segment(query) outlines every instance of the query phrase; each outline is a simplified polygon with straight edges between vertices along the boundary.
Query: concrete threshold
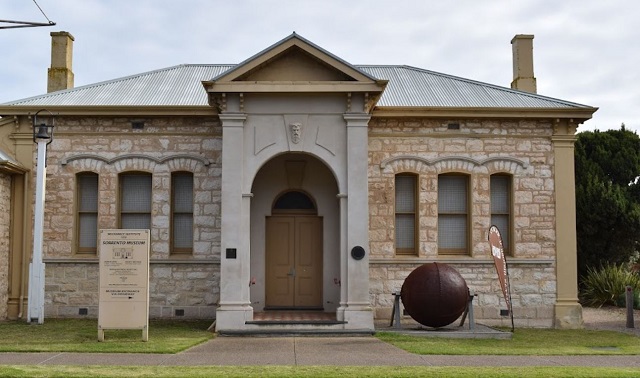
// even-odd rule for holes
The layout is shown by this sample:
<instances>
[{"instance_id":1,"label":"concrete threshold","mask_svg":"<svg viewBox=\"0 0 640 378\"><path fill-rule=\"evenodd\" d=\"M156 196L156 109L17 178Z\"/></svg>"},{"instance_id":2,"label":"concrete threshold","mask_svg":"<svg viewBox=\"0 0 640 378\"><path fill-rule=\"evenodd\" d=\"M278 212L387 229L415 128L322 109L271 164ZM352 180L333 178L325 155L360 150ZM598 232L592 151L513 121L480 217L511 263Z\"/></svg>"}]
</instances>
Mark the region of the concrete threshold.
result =
<instances>
[{"instance_id":1,"label":"concrete threshold","mask_svg":"<svg viewBox=\"0 0 640 378\"><path fill-rule=\"evenodd\" d=\"M290 320L261 320L263 321L257 320L259 321L246 321L245 324L263 325L267 326L274 325L336 325L345 324L348 322L342 321L324 320L312 321L300 320L302 321Z\"/></svg>"},{"instance_id":2,"label":"concrete threshold","mask_svg":"<svg viewBox=\"0 0 640 378\"><path fill-rule=\"evenodd\" d=\"M245 337L292 337L297 336L320 337L343 337L366 336L373 336L375 331L368 329L239 329L237 330L222 330L217 333L220 336Z\"/></svg>"},{"instance_id":3,"label":"concrete threshold","mask_svg":"<svg viewBox=\"0 0 640 378\"><path fill-rule=\"evenodd\" d=\"M218 336L251 337L281 337L302 336L317 337L328 336L335 337L370 336L374 335L375 331L368 329L228 329L224 330L218 331Z\"/></svg>"}]
</instances>

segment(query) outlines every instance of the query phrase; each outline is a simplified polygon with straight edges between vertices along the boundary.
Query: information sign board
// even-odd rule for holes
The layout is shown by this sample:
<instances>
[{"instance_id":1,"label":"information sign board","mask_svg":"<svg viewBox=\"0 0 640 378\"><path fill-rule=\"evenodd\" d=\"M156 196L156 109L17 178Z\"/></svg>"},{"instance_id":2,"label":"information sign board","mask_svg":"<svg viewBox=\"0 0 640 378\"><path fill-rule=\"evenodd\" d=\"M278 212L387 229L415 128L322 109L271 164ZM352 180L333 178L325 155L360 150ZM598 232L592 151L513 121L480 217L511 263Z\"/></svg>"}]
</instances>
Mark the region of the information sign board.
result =
<instances>
[{"instance_id":1,"label":"information sign board","mask_svg":"<svg viewBox=\"0 0 640 378\"><path fill-rule=\"evenodd\" d=\"M98 327L98 341L104 341L104 329L141 329L143 333L143 341L148 341L149 295L149 251L150 247L149 230L108 229L110 230L100 230L99 239L99 304Z\"/></svg>"}]
</instances>

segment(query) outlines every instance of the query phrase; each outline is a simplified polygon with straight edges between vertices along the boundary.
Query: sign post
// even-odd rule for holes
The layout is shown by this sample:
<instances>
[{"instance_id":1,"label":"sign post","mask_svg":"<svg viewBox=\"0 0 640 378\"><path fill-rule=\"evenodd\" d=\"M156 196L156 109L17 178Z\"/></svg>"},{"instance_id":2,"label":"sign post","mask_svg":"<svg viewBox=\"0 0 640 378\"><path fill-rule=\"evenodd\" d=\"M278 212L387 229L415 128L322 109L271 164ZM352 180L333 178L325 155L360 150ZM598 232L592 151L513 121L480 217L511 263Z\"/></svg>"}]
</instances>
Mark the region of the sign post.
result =
<instances>
[{"instance_id":1,"label":"sign post","mask_svg":"<svg viewBox=\"0 0 640 378\"><path fill-rule=\"evenodd\" d=\"M502 238L498 228L494 225L492 225L489 230L488 240L491 247L491 252L497 272L500 285L507 307L507 309L511 318L512 328L512 333L514 330L514 321L512 308L508 266L504 254L504 250Z\"/></svg>"},{"instance_id":2,"label":"sign post","mask_svg":"<svg viewBox=\"0 0 640 378\"><path fill-rule=\"evenodd\" d=\"M148 341L149 295L149 249L150 245L149 230L137 230L115 229L113 230L100 230L99 251L99 303L98 326L98 341L104 341L104 329L142 329L142 341Z\"/></svg>"}]
</instances>

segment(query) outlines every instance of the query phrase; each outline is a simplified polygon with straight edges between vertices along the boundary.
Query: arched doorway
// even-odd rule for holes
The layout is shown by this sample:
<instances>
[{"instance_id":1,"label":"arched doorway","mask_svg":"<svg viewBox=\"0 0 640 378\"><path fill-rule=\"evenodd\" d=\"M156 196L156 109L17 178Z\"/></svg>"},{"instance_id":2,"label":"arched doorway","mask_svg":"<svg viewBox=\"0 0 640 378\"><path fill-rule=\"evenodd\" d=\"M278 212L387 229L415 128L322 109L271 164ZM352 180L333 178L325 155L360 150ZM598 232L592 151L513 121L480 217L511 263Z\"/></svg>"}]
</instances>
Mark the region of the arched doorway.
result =
<instances>
[{"instance_id":1,"label":"arched doorway","mask_svg":"<svg viewBox=\"0 0 640 378\"><path fill-rule=\"evenodd\" d=\"M251 193L251 247L250 298L253 309L258 312L276 308L321 309L325 312L335 312L339 305L341 296L340 213L337 182L333 173L323 161L309 154L295 153L288 153L273 157L260 168L254 177ZM271 252L267 252L267 246L286 242L286 249L292 243L294 250L296 245L295 232L298 236L298 240L313 241L314 251L313 255L317 277L307 278L300 275L301 271L288 261L286 271L278 278L281 282L294 281L294 288L287 286L288 292L305 289L303 285L313 285L319 298L302 300L300 295L292 302L289 298L287 302L273 301L274 279L270 272L274 271ZM287 230L287 238L273 236L283 233L282 228ZM298 241L298 248L302 248L305 244ZM295 269L296 279L291 278L288 273L294 274ZM313 218L317 224L311 224ZM305 237L299 234L306 233Z\"/></svg>"},{"instance_id":2,"label":"arched doorway","mask_svg":"<svg viewBox=\"0 0 640 378\"><path fill-rule=\"evenodd\" d=\"M274 202L271 215L266 217L265 242L265 290L265 309L322 309L323 255L323 240L322 217L317 216L317 206L310 196L300 190L292 190L281 194Z\"/></svg>"}]
</instances>

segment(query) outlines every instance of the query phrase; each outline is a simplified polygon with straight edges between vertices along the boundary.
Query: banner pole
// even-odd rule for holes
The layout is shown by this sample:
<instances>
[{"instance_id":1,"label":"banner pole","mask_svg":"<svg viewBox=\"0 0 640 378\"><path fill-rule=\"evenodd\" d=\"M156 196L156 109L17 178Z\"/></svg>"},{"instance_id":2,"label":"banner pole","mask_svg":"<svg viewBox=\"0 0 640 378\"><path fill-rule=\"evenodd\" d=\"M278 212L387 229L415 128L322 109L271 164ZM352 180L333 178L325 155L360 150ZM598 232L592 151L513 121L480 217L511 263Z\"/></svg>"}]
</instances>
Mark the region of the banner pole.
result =
<instances>
[{"instance_id":1,"label":"banner pole","mask_svg":"<svg viewBox=\"0 0 640 378\"><path fill-rule=\"evenodd\" d=\"M507 260L505 255L504 259L505 265L507 284L507 285L509 300L509 315L510 313L512 327L511 331L513 334L515 330L514 321L513 309L511 291L510 278L508 265Z\"/></svg>"}]
</instances>

